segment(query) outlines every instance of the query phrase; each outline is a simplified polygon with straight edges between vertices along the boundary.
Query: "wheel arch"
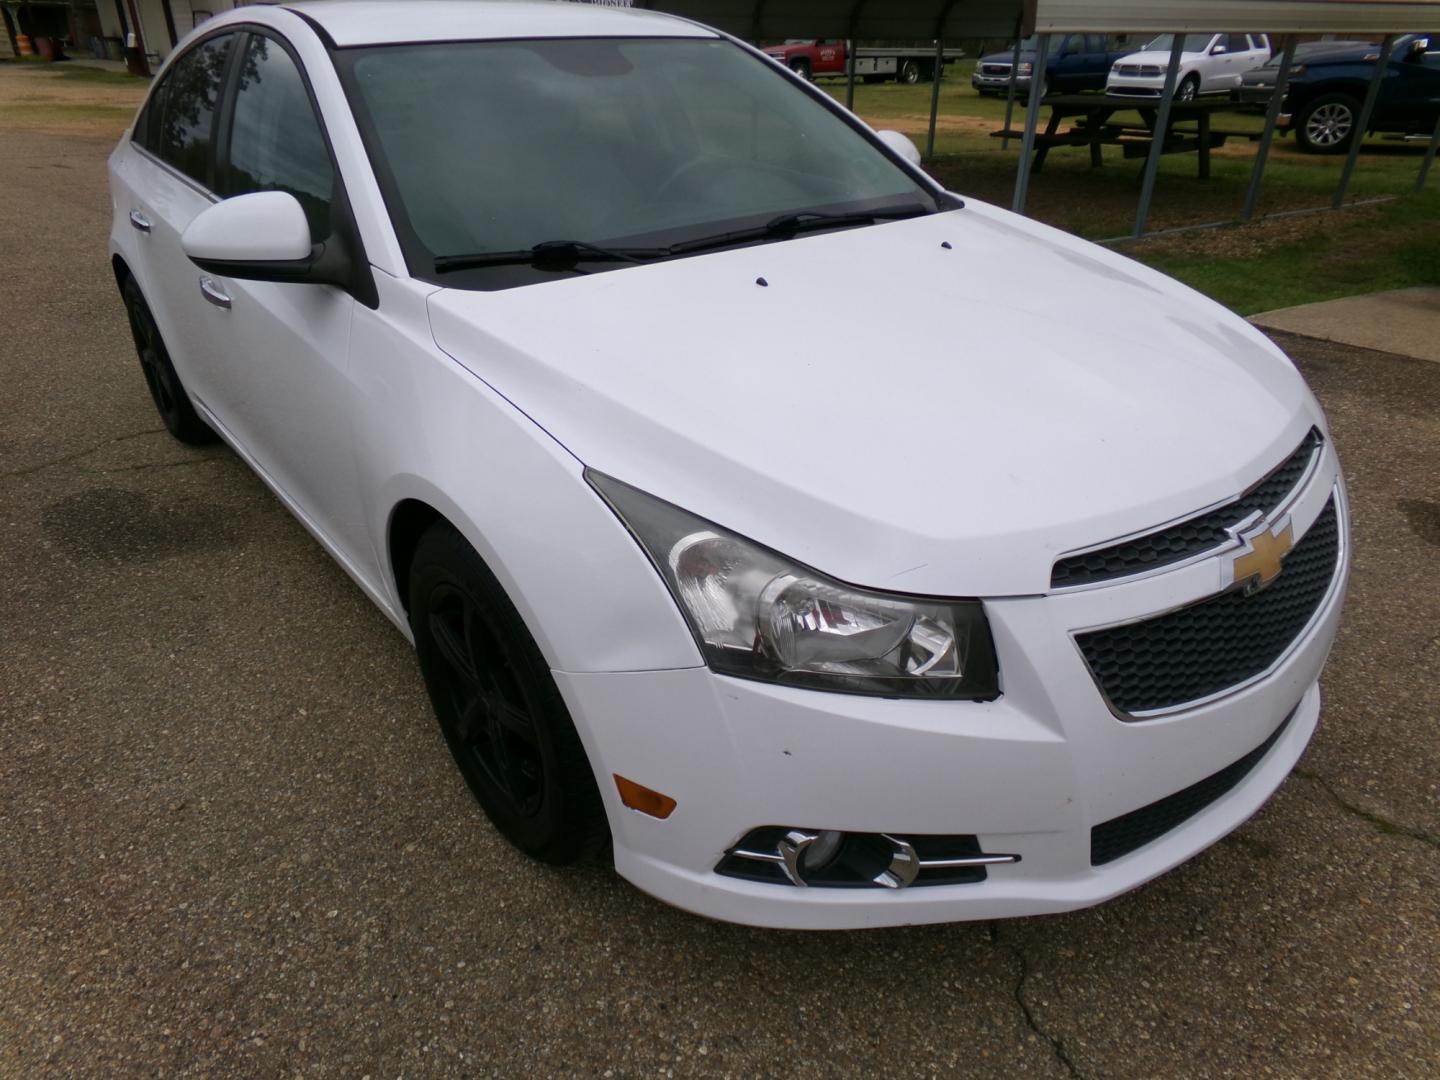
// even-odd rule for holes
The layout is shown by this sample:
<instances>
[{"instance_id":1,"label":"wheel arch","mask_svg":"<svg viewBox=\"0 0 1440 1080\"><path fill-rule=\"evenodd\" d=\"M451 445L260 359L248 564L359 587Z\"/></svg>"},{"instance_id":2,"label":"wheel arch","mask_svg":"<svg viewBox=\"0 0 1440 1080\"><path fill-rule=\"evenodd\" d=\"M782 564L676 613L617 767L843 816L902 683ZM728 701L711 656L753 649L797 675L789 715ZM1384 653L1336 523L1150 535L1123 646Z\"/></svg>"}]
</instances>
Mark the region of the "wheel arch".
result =
<instances>
[{"instance_id":1,"label":"wheel arch","mask_svg":"<svg viewBox=\"0 0 1440 1080\"><path fill-rule=\"evenodd\" d=\"M439 510L429 503L417 498L407 498L400 501L390 512L386 533L387 565L401 610L409 615L409 590L407 584L411 567L421 536L436 523L444 523L463 535L463 531Z\"/></svg>"},{"instance_id":2,"label":"wheel arch","mask_svg":"<svg viewBox=\"0 0 1440 1080\"><path fill-rule=\"evenodd\" d=\"M115 279L117 289L123 289L126 278L134 276L122 255L117 252L111 255L111 266Z\"/></svg>"}]
</instances>

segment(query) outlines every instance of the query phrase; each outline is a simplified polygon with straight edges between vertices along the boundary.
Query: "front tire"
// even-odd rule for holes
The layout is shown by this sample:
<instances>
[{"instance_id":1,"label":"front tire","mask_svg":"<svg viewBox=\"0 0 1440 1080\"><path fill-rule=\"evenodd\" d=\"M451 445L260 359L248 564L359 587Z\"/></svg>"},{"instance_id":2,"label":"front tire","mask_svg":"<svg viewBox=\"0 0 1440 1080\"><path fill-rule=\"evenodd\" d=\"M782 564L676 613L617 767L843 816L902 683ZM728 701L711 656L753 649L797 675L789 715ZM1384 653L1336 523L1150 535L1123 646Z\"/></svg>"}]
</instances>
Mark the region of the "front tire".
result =
<instances>
[{"instance_id":1,"label":"front tire","mask_svg":"<svg viewBox=\"0 0 1440 1080\"><path fill-rule=\"evenodd\" d=\"M1336 154L1346 152L1355 138L1360 105L1355 98L1339 93L1319 96L1305 105L1296 118L1294 125L1298 148L1305 152L1320 154Z\"/></svg>"},{"instance_id":2,"label":"front tire","mask_svg":"<svg viewBox=\"0 0 1440 1080\"><path fill-rule=\"evenodd\" d=\"M1176 90L1176 100L1186 103L1194 101L1198 97L1200 82L1198 76L1192 73L1182 80Z\"/></svg>"},{"instance_id":3,"label":"front tire","mask_svg":"<svg viewBox=\"0 0 1440 1080\"><path fill-rule=\"evenodd\" d=\"M549 668L524 623L495 577L469 544L451 527L443 523L431 527L418 543L409 578L410 619L419 663L440 728L467 786L498 831L525 854L551 865L569 864L600 855L609 839L608 823L593 771Z\"/></svg>"},{"instance_id":4,"label":"front tire","mask_svg":"<svg viewBox=\"0 0 1440 1080\"><path fill-rule=\"evenodd\" d=\"M812 69L809 61L805 59L798 59L791 61L790 66L791 71L806 81L812 81Z\"/></svg>"},{"instance_id":5,"label":"front tire","mask_svg":"<svg viewBox=\"0 0 1440 1080\"><path fill-rule=\"evenodd\" d=\"M166 428L174 438L188 445L205 445L216 441L217 435L197 414L175 369L151 312L133 276L127 275L121 289L138 358L153 402Z\"/></svg>"}]
</instances>

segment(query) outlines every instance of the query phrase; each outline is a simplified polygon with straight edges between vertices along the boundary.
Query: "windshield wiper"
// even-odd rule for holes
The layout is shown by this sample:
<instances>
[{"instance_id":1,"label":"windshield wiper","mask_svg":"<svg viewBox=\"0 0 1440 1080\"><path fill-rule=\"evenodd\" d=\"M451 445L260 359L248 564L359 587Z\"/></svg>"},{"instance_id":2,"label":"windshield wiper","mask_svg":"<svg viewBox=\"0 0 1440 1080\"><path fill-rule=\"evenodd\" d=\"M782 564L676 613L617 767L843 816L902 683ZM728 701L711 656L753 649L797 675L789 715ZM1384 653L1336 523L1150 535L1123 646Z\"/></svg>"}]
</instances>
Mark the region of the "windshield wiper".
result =
<instances>
[{"instance_id":1,"label":"windshield wiper","mask_svg":"<svg viewBox=\"0 0 1440 1080\"><path fill-rule=\"evenodd\" d=\"M672 252L664 248L608 248L573 240L554 240L540 243L528 249L439 256L435 258L434 270L438 274L475 268L514 265L529 265L542 270L573 270L582 262L617 262L640 263L666 257Z\"/></svg>"},{"instance_id":2,"label":"windshield wiper","mask_svg":"<svg viewBox=\"0 0 1440 1080\"><path fill-rule=\"evenodd\" d=\"M779 215L761 226L734 231L677 243L668 250L673 254L686 254L708 249L768 239L785 239L803 232L868 225L883 221L904 219L927 215L934 211L922 204L914 203L874 210L840 213L805 210Z\"/></svg>"},{"instance_id":3,"label":"windshield wiper","mask_svg":"<svg viewBox=\"0 0 1440 1080\"><path fill-rule=\"evenodd\" d=\"M662 248L611 248L573 240L546 241L527 249L437 256L434 268L437 274L484 267L527 265L543 270L570 271L585 262L614 262L641 263L739 244L772 239L786 239L804 232L860 226L927 215L934 211L922 204L913 203L873 210L842 213L802 210L779 215L762 225L682 242Z\"/></svg>"}]
</instances>

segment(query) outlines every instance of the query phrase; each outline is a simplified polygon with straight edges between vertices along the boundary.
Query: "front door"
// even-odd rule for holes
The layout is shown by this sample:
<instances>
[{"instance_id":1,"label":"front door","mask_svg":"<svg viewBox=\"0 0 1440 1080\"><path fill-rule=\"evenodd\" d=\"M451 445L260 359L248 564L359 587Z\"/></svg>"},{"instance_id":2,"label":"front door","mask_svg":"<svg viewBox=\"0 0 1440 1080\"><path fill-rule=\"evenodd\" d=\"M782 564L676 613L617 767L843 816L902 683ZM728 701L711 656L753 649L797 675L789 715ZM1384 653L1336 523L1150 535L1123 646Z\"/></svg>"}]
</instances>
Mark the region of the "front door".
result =
<instances>
[{"instance_id":1,"label":"front door","mask_svg":"<svg viewBox=\"0 0 1440 1080\"><path fill-rule=\"evenodd\" d=\"M342 289L329 285L258 282L208 276L192 265L193 290L207 301L208 335L214 346L208 405L231 436L299 511L303 519L340 550L354 553L362 533L351 446L349 385L346 374L354 299ZM330 238L338 188L337 171L298 62L280 40L252 31L239 45L233 95L216 164L216 189L222 197L275 189L293 194L304 209L316 242Z\"/></svg>"}]
</instances>

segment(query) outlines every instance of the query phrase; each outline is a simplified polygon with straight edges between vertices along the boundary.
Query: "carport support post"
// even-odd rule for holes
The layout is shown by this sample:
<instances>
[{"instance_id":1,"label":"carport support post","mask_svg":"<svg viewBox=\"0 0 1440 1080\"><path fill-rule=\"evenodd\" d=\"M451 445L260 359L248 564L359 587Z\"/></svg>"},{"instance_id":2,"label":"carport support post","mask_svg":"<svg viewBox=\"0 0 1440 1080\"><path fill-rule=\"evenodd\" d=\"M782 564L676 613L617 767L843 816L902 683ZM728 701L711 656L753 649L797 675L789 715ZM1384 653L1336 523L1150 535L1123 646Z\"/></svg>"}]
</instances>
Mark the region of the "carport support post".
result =
<instances>
[{"instance_id":1,"label":"carport support post","mask_svg":"<svg viewBox=\"0 0 1440 1080\"><path fill-rule=\"evenodd\" d=\"M938 115L941 87L941 75L944 64L944 38L937 38L936 45L935 63L932 81L932 93L926 153L925 157L928 161L934 157Z\"/></svg>"},{"instance_id":2,"label":"carport support post","mask_svg":"<svg viewBox=\"0 0 1440 1080\"><path fill-rule=\"evenodd\" d=\"M1007 92L1007 99L1004 126L1005 134L1002 138L1002 151L1008 150L1009 132L1011 128L1016 91L1016 86L1022 39L1020 34L1021 24L1017 18L1015 33L1015 45L1012 58L1011 72Z\"/></svg>"},{"instance_id":3,"label":"carport support post","mask_svg":"<svg viewBox=\"0 0 1440 1080\"><path fill-rule=\"evenodd\" d=\"M1436 157L1437 150L1440 146L1440 120L1438 120L1430 141L1418 175L1415 190L1419 192L1424 190L1429 172Z\"/></svg>"},{"instance_id":4,"label":"carport support post","mask_svg":"<svg viewBox=\"0 0 1440 1080\"><path fill-rule=\"evenodd\" d=\"M1176 33L1168 66L1160 106L1153 131L1151 144L1145 167L1136 219L1132 235L1134 239L1143 235L1151 204L1160 161L1163 154L1182 56L1185 37L1184 33Z\"/></svg>"},{"instance_id":5,"label":"carport support post","mask_svg":"<svg viewBox=\"0 0 1440 1080\"><path fill-rule=\"evenodd\" d=\"M1257 206L1259 194L1281 107L1288 88L1288 81L1296 46L1296 36L1290 35L1284 45L1274 88L1267 107L1265 125L1252 171L1252 176L1240 220L1247 223L1253 219Z\"/></svg>"},{"instance_id":6,"label":"carport support post","mask_svg":"<svg viewBox=\"0 0 1440 1080\"><path fill-rule=\"evenodd\" d=\"M1339 209L1343 206L1366 132L1369 126L1375 103L1393 51L1395 35L1385 35L1376 65L1352 138L1351 144L1339 185L1332 199L1332 209Z\"/></svg>"},{"instance_id":7,"label":"carport support post","mask_svg":"<svg viewBox=\"0 0 1440 1080\"><path fill-rule=\"evenodd\" d=\"M1012 209L1017 213L1024 213L1028 192L1036 130L1040 111L1040 96L1036 91L1037 85L1035 75L1045 72L1051 35L1044 33L1038 37L1026 114L1026 121L1021 150Z\"/></svg>"},{"instance_id":8,"label":"carport support post","mask_svg":"<svg viewBox=\"0 0 1440 1080\"><path fill-rule=\"evenodd\" d=\"M855 40L851 38L845 42L847 56L846 67L847 75L846 108L853 112L854 105L855 83L856 74L855 51Z\"/></svg>"}]
</instances>

